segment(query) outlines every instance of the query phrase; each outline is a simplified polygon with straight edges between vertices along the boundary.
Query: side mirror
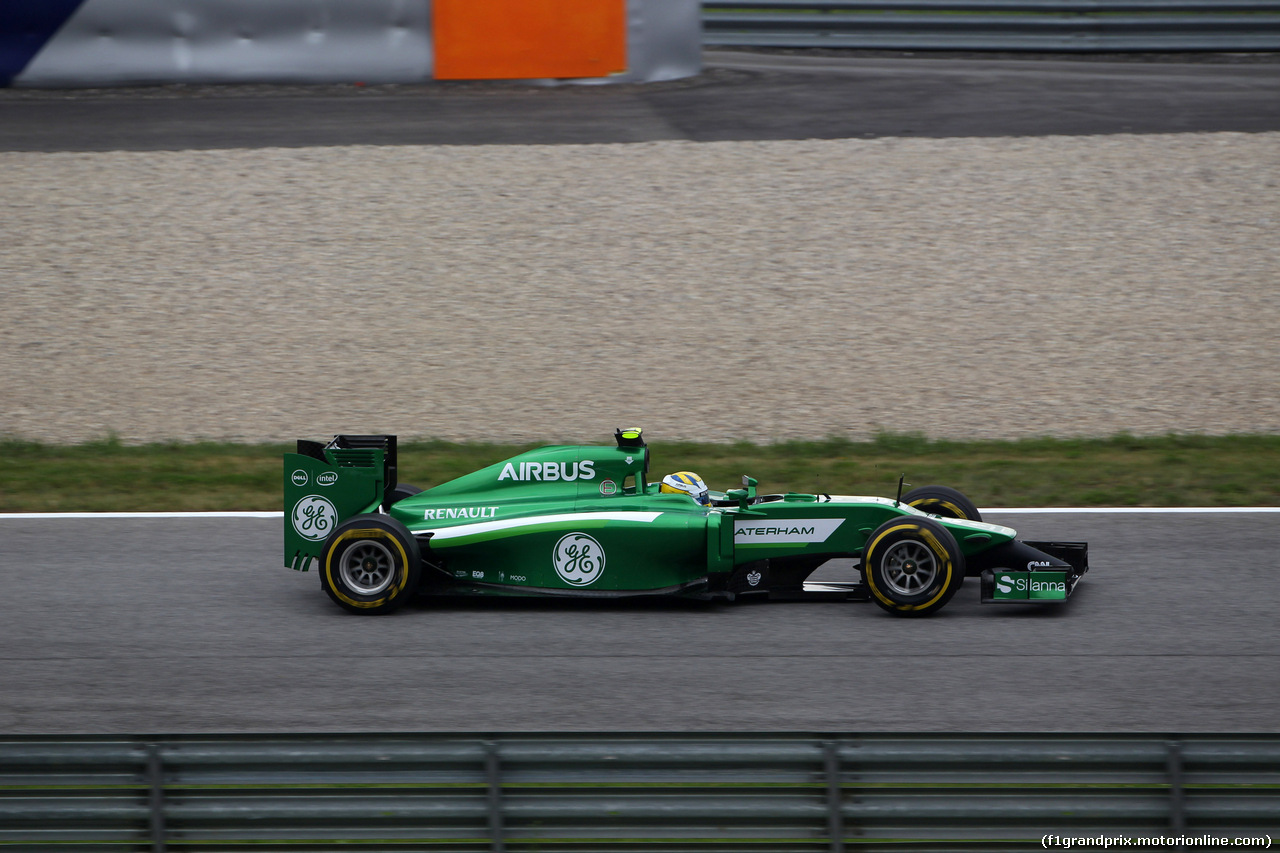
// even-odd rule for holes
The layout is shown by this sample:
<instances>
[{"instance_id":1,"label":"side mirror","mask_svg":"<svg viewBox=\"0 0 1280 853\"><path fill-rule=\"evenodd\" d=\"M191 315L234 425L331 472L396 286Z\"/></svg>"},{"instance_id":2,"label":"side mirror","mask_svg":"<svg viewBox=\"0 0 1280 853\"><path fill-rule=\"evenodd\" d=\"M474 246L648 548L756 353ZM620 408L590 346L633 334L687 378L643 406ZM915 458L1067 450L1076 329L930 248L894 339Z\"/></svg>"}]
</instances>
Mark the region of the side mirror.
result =
<instances>
[{"instance_id":1,"label":"side mirror","mask_svg":"<svg viewBox=\"0 0 1280 853\"><path fill-rule=\"evenodd\" d=\"M749 476L743 475L742 482L744 488L728 490L725 495L728 499L737 501L740 509L746 511L750 502L756 497L756 491L757 481Z\"/></svg>"}]
</instances>

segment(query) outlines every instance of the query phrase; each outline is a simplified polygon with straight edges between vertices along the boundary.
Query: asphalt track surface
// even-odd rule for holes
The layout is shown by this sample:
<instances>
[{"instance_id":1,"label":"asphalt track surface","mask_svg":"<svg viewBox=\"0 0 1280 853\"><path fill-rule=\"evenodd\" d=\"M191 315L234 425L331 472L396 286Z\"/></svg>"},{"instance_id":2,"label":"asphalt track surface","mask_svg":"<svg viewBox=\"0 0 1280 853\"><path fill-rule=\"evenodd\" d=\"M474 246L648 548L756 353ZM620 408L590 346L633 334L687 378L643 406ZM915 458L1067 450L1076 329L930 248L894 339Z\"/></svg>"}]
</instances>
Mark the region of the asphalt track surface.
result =
<instances>
[{"instance_id":1,"label":"asphalt track surface","mask_svg":"<svg viewBox=\"0 0 1280 853\"><path fill-rule=\"evenodd\" d=\"M1162 57L1155 61L957 57L798 56L709 50L704 75L687 80L645 85L540 87L503 83L468 83L375 87L160 87L79 92L0 90L0 151L162 150L359 145L598 143L683 139L698 141L914 136L937 137L1018 136L1280 130L1280 55L1253 57Z\"/></svg>"},{"instance_id":2,"label":"asphalt track surface","mask_svg":"<svg viewBox=\"0 0 1280 853\"><path fill-rule=\"evenodd\" d=\"M1089 540L1093 568L1067 606L1037 608L978 604L974 579L934 618L908 620L889 616L871 604L828 602L740 604L507 601L422 601L386 617L358 617L341 611L321 592L316 572L296 573L280 565L281 519L0 519L0 560L7 584L0 602L0 733L727 730L738 731L1274 731L1280 727L1280 652L1274 640L1280 589L1274 581L1278 513L1155 515L991 515L1027 536Z\"/></svg>"}]
</instances>

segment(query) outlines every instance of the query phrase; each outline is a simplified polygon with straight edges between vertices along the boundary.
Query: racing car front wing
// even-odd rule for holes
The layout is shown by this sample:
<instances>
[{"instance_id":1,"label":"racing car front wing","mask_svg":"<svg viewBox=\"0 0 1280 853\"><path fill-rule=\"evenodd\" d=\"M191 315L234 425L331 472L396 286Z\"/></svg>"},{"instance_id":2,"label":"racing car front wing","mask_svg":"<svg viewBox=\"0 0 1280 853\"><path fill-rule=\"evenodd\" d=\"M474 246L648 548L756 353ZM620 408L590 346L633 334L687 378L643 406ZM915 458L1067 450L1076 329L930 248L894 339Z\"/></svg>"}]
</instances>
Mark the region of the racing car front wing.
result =
<instances>
[{"instance_id":1,"label":"racing car front wing","mask_svg":"<svg viewBox=\"0 0 1280 853\"><path fill-rule=\"evenodd\" d=\"M992 551L984 562L998 561L1000 565L983 568L980 573L982 603L1042 603L1065 602L1071 595L1085 572L1089 571L1087 543L1013 541Z\"/></svg>"}]
</instances>

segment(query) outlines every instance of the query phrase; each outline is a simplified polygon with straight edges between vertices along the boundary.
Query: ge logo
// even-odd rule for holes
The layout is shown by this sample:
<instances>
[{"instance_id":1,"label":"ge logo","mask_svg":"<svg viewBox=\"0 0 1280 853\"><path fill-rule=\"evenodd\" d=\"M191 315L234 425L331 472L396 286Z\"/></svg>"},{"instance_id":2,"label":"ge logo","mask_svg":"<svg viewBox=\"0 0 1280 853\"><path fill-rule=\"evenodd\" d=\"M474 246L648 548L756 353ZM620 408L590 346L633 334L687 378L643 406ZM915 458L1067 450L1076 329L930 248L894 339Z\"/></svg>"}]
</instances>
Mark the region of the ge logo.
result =
<instances>
[{"instance_id":1,"label":"ge logo","mask_svg":"<svg viewBox=\"0 0 1280 853\"><path fill-rule=\"evenodd\" d=\"M554 566L559 577L567 583L574 586L587 586L599 579L605 566L605 554L600 543L590 536L582 533L572 533L560 538L553 551Z\"/></svg>"},{"instance_id":2,"label":"ge logo","mask_svg":"<svg viewBox=\"0 0 1280 853\"><path fill-rule=\"evenodd\" d=\"M333 529L336 522L336 511L332 503L322 497L312 495L304 498L295 505L292 514L292 523L296 532L306 539L316 541L325 539Z\"/></svg>"},{"instance_id":3,"label":"ge logo","mask_svg":"<svg viewBox=\"0 0 1280 853\"><path fill-rule=\"evenodd\" d=\"M304 486L308 483L309 479L308 473L302 469L296 469L291 476L291 480L294 485L299 487Z\"/></svg>"}]
</instances>

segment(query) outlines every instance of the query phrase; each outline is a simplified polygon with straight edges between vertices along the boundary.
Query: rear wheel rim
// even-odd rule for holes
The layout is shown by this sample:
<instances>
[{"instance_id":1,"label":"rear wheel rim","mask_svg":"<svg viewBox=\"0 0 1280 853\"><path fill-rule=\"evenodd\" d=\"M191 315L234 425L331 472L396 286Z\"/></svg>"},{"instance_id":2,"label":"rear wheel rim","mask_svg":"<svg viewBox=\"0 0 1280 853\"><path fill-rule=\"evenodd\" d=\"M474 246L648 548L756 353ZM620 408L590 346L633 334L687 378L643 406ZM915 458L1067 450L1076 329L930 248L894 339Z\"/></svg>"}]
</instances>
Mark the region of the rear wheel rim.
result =
<instances>
[{"instance_id":1,"label":"rear wheel rim","mask_svg":"<svg viewBox=\"0 0 1280 853\"><path fill-rule=\"evenodd\" d=\"M384 591L390 586L395 575L395 562L391 550L382 543L370 540L360 540L348 548L343 554L340 562L339 573L344 584L353 592L360 595L375 595Z\"/></svg>"},{"instance_id":2,"label":"rear wheel rim","mask_svg":"<svg viewBox=\"0 0 1280 853\"><path fill-rule=\"evenodd\" d=\"M905 540L891 544L880 561L886 584L893 592L901 596L912 596L928 590L938 576L939 566L937 556L925 544L912 540Z\"/></svg>"}]
</instances>

